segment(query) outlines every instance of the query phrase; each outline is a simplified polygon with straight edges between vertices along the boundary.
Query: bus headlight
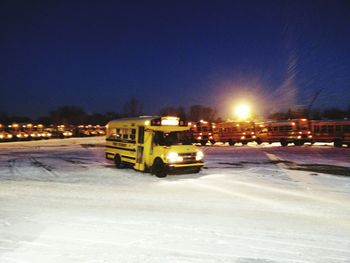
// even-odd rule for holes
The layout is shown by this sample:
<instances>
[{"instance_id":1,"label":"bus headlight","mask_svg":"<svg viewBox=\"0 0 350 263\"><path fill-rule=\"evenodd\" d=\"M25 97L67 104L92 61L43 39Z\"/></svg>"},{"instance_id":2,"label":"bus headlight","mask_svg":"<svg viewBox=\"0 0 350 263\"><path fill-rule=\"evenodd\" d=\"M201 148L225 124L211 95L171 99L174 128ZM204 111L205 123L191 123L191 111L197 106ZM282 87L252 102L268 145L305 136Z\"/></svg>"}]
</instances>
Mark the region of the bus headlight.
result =
<instances>
[{"instance_id":1,"label":"bus headlight","mask_svg":"<svg viewBox=\"0 0 350 263\"><path fill-rule=\"evenodd\" d=\"M201 151L197 151L196 156L196 161L200 161L203 160L204 156L203 152Z\"/></svg>"},{"instance_id":2,"label":"bus headlight","mask_svg":"<svg viewBox=\"0 0 350 263\"><path fill-rule=\"evenodd\" d=\"M176 152L169 152L167 155L167 159L169 163L181 162L183 161L183 157L178 155L178 153Z\"/></svg>"},{"instance_id":3,"label":"bus headlight","mask_svg":"<svg viewBox=\"0 0 350 263\"><path fill-rule=\"evenodd\" d=\"M72 132L66 131L62 133L64 134L62 135L67 136L72 136Z\"/></svg>"}]
</instances>

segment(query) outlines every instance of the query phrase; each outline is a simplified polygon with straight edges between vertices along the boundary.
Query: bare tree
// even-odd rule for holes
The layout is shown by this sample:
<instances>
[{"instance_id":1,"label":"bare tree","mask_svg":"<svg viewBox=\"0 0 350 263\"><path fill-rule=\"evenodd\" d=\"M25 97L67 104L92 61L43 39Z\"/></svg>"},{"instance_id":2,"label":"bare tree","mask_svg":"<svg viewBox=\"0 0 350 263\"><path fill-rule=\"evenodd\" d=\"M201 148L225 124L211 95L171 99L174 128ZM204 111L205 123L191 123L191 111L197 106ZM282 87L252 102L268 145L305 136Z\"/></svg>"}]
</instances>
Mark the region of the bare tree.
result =
<instances>
[{"instance_id":1,"label":"bare tree","mask_svg":"<svg viewBox=\"0 0 350 263\"><path fill-rule=\"evenodd\" d=\"M135 117L139 116L143 114L143 104L135 97L131 97L130 100L125 103L123 109L123 115L126 117Z\"/></svg>"},{"instance_id":2,"label":"bare tree","mask_svg":"<svg viewBox=\"0 0 350 263\"><path fill-rule=\"evenodd\" d=\"M209 107L205 107L201 105L193 105L190 107L189 118L192 121L198 121L202 119L205 120L209 121L213 121L214 120L216 115L216 111L213 109Z\"/></svg>"}]
</instances>

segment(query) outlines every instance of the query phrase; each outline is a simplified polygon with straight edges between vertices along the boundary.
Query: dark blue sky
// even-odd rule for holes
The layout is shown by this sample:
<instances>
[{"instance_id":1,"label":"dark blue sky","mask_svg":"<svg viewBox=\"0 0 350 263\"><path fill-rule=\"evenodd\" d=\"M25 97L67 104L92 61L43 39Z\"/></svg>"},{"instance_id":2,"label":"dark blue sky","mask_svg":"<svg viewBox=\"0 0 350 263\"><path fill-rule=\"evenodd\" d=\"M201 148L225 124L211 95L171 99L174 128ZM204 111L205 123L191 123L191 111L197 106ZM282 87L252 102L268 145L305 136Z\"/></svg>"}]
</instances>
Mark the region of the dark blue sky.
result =
<instances>
[{"instance_id":1,"label":"dark blue sky","mask_svg":"<svg viewBox=\"0 0 350 263\"><path fill-rule=\"evenodd\" d=\"M350 100L350 1L180 1L88 1L35 1L1 0L0 5L0 89L0 112L6 111L10 114L38 116L63 105L75 105L83 107L87 112L121 111L126 100L134 95L144 103L145 114L155 114L160 107L199 104L210 106L219 110L221 116L228 116L232 103L242 99L253 103L258 110L266 112L309 103L317 90L322 89L314 107L349 107Z\"/></svg>"}]
</instances>

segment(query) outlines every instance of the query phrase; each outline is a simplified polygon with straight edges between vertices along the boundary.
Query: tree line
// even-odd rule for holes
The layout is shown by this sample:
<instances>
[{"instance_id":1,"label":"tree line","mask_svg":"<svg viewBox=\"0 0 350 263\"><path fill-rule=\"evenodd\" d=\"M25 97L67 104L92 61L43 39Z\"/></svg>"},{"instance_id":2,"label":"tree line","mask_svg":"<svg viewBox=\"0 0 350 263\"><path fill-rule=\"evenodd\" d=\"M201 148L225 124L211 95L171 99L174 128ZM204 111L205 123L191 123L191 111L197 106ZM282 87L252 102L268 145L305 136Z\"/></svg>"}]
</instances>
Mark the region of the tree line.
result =
<instances>
[{"instance_id":1,"label":"tree line","mask_svg":"<svg viewBox=\"0 0 350 263\"><path fill-rule=\"evenodd\" d=\"M309 111L306 109L302 109L296 110L288 109L287 111L283 112L275 112L268 115L268 119L275 120L282 120L298 118L307 118L316 120L327 119L350 119L350 106L346 109L342 109L335 107L324 109L325 110L316 109Z\"/></svg>"},{"instance_id":2,"label":"tree line","mask_svg":"<svg viewBox=\"0 0 350 263\"><path fill-rule=\"evenodd\" d=\"M56 125L60 124L83 125L89 124L96 125L104 125L111 120L126 117L134 117L148 114L144 112L142 102L133 96L124 104L121 112L114 112L96 113L88 114L83 108L75 106L63 106L49 112L48 115L34 119L27 116L11 116L6 113L0 113L0 123L8 125L15 122L20 123L40 123L46 125L52 124ZM218 116L218 112L213 108L201 105L192 105L187 109L181 106L176 107L170 106L164 107L159 110L158 115L163 116L178 116L187 121L194 121L205 120L215 122L219 122L223 120ZM345 110L335 107L323 110L314 110L309 112L305 109L294 110L290 109L284 112L275 112L268 115L267 118L273 120L280 120L298 118L323 119L339 119L350 118L350 106Z\"/></svg>"},{"instance_id":3,"label":"tree line","mask_svg":"<svg viewBox=\"0 0 350 263\"><path fill-rule=\"evenodd\" d=\"M63 124L68 125L85 125L89 124L96 125L104 125L113 119L146 115L143 109L143 104L137 98L133 97L124 104L121 112L114 112L96 113L88 114L82 107L74 106L63 106L49 112L48 115L34 119L27 116L11 116L6 113L0 113L0 123L7 125L13 123L40 123L46 125L54 124L55 125ZM169 115L178 116L185 120L190 120L195 121L203 119L209 121L213 121L217 120L216 116L217 112L214 109L200 105L192 105L187 112L184 107L164 107L159 110L158 115L163 116Z\"/></svg>"}]
</instances>

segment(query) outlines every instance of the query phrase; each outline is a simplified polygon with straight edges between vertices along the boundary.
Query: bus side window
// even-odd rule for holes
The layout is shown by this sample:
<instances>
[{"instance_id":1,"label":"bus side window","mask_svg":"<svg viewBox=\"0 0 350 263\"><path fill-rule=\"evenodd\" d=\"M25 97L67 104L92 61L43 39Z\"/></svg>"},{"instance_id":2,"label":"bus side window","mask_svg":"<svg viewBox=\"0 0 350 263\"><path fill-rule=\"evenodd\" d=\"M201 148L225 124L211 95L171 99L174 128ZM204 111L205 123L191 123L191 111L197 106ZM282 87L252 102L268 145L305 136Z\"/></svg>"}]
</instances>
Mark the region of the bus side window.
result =
<instances>
[{"instance_id":1,"label":"bus side window","mask_svg":"<svg viewBox=\"0 0 350 263\"><path fill-rule=\"evenodd\" d=\"M131 133L130 138L132 141L135 141L136 135L136 129L132 128L134 129L131 129Z\"/></svg>"}]
</instances>

